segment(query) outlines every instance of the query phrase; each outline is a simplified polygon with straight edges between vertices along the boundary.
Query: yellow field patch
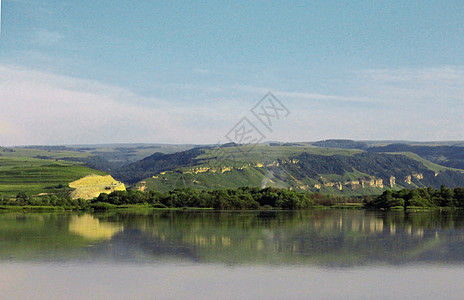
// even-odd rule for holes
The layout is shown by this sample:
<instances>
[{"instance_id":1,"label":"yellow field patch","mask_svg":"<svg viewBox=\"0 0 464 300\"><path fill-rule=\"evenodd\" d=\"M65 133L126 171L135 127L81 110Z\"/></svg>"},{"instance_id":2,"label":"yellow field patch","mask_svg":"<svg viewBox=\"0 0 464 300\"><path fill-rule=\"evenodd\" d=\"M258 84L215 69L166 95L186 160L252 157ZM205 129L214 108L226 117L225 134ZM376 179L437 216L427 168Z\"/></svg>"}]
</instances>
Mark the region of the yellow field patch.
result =
<instances>
[{"instance_id":1,"label":"yellow field patch","mask_svg":"<svg viewBox=\"0 0 464 300\"><path fill-rule=\"evenodd\" d=\"M81 199L91 199L98 196L102 193L110 193L114 191L125 191L126 189L124 183L117 181L110 175L103 176L95 175L90 175L77 180L70 183L69 184L70 187L76 189L70 193L73 199L83 198Z\"/></svg>"}]
</instances>

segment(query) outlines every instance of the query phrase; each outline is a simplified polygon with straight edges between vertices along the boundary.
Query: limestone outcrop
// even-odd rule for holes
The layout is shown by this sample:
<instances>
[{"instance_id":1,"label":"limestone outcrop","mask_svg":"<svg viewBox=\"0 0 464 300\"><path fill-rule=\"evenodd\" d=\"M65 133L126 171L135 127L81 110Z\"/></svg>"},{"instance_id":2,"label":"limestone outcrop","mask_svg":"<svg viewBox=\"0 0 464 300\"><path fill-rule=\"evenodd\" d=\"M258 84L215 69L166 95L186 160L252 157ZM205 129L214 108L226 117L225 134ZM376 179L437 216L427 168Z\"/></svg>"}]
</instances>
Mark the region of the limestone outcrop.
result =
<instances>
[{"instance_id":1,"label":"limestone outcrop","mask_svg":"<svg viewBox=\"0 0 464 300\"><path fill-rule=\"evenodd\" d=\"M117 181L110 175L103 176L97 175L90 175L69 183L69 187L74 189L71 193L71 198L76 199L80 198L88 200L98 196L102 193L110 193L114 191L125 191L126 189L124 183Z\"/></svg>"}]
</instances>

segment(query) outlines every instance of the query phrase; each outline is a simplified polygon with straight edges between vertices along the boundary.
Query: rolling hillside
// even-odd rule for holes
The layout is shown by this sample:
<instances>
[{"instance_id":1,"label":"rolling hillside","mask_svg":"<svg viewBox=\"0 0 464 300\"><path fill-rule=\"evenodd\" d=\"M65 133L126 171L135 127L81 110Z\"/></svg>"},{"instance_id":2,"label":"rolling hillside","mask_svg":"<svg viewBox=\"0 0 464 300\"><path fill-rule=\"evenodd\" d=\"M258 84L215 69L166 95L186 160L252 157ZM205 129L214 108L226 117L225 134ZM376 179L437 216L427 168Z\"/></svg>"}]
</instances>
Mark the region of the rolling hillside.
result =
<instances>
[{"instance_id":1,"label":"rolling hillside","mask_svg":"<svg viewBox=\"0 0 464 300\"><path fill-rule=\"evenodd\" d=\"M87 188L86 195L96 195L99 188L103 193L124 187L117 180L144 191L167 191L179 188L212 189L235 188L244 186L259 187L268 186L331 194L356 195L379 194L386 189L397 189L430 186L438 188L443 184L451 187L464 186L463 169L447 167L442 162L456 161L462 157L464 147L444 145L411 145L403 146L379 144L372 142L356 142L348 140L328 140L314 143L273 143L254 145L241 145L227 144L220 147L204 146L189 149L190 146L175 145L158 148L153 146L129 145L116 149L113 144L108 150L102 145L88 148L63 146L55 147L14 148L16 149L0 148L0 195L14 196L21 190L34 195L45 193L71 193L70 183L89 175L105 175L110 174L115 178L96 178L94 182L109 182L105 186L98 184ZM155 150L153 154L139 160L120 158L121 153L136 153L142 158L142 151ZM432 152L434 156L426 156ZM158 149L170 150L163 152ZM184 150L175 152L173 149Z\"/></svg>"},{"instance_id":2,"label":"rolling hillside","mask_svg":"<svg viewBox=\"0 0 464 300\"><path fill-rule=\"evenodd\" d=\"M71 190L68 183L89 175L106 175L106 173L98 170L88 168L81 163L62 160L69 157L82 158L87 155L78 152L62 151L50 151L15 148L0 148L0 196L4 196L11 197L15 196L20 192L24 192L29 195L48 194L68 194ZM42 158L47 156L47 159Z\"/></svg>"},{"instance_id":3,"label":"rolling hillside","mask_svg":"<svg viewBox=\"0 0 464 300\"><path fill-rule=\"evenodd\" d=\"M434 146L413 145L403 144L389 144L391 145L372 147L366 149L370 152L380 153L385 152L393 152L397 153L406 152L414 153L418 155L423 158L438 164L453 168L464 169L464 147L455 145L447 146L438 145Z\"/></svg>"},{"instance_id":4,"label":"rolling hillside","mask_svg":"<svg viewBox=\"0 0 464 300\"><path fill-rule=\"evenodd\" d=\"M356 149L321 148L305 144L300 146L262 145L251 145L213 148L209 147L198 148L173 154L165 155L158 153L118 170L119 174L124 174L124 178L116 176L116 178L127 182L139 180L136 186L141 190L152 190L165 191L180 188L214 189L221 188L234 188L242 186L264 187L268 186L295 189L294 190L352 195L378 194L387 189L410 188L428 186L439 187L443 184L451 187L464 186L464 175L462 171L441 166L430 162L411 153L400 154L372 153Z\"/></svg>"}]
</instances>

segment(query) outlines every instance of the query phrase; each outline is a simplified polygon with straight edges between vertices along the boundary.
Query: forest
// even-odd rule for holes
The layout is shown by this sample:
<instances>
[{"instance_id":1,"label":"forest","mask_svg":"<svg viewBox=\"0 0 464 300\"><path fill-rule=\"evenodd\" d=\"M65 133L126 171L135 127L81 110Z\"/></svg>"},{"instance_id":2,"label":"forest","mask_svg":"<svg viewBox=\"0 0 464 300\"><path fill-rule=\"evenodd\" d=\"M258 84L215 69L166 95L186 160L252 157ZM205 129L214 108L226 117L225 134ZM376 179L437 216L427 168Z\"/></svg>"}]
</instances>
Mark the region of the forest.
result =
<instances>
[{"instance_id":1,"label":"forest","mask_svg":"<svg viewBox=\"0 0 464 300\"><path fill-rule=\"evenodd\" d=\"M464 187L451 189L443 185L439 190L431 187L411 189L387 190L377 196L341 196L327 195L320 193L306 193L285 189L269 187L265 188L245 187L234 189L201 190L189 188L177 189L167 192L150 191L144 192L137 190L115 191L108 194L104 193L90 200L78 199L72 199L67 195L54 195L30 196L22 191L15 198L0 196L0 209L6 209L10 207L58 207L74 210L84 210L88 209L101 210L116 208L122 206L129 207L135 205L143 205L154 208L204 208L220 210L244 210L267 209L296 210L323 207L362 208L380 210L420 208L424 209L445 208L455 208L460 209L464 208Z\"/></svg>"},{"instance_id":2,"label":"forest","mask_svg":"<svg viewBox=\"0 0 464 300\"><path fill-rule=\"evenodd\" d=\"M269 188L260 188L242 187L244 188L232 189L204 190L186 189L178 189L163 193L154 191L144 192L136 190L122 191L115 191L108 194L102 193L97 197L91 200L86 200L80 199L74 200L67 197L58 197L54 195L46 195L39 197L30 196L22 192L17 195L15 199L11 199L7 197L0 197L0 205L5 206L42 206L65 207L72 209L107 209L118 206L125 205L134 205L141 204L156 208L210 208L222 210L265 209L283 209L292 210L310 208L313 204L310 194L293 191L285 189ZM325 205L330 205L339 202L339 198L319 195L313 199Z\"/></svg>"}]
</instances>

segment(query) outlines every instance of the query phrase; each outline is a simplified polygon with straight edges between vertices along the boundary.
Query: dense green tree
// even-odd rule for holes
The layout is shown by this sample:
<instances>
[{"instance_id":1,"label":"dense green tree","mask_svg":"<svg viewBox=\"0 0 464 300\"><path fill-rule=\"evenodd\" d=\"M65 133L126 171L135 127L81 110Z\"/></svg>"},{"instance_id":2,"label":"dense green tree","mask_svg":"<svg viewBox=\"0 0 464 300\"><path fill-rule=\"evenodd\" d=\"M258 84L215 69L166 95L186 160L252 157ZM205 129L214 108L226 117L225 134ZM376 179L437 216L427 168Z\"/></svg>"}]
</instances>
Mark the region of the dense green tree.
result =
<instances>
[{"instance_id":1,"label":"dense green tree","mask_svg":"<svg viewBox=\"0 0 464 300\"><path fill-rule=\"evenodd\" d=\"M365 205L367 208L388 209L394 206L402 205L405 209L412 207L464 207L464 188L456 188L453 190L442 185L440 189L433 189L432 187L420 188L413 190L405 189L398 191L393 191L387 190L379 196L369 201L366 201Z\"/></svg>"},{"instance_id":2,"label":"dense green tree","mask_svg":"<svg viewBox=\"0 0 464 300\"><path fill-rule=\"evenodd\" d=\"M455 203L457 207L464 207L464 188L455 188L454 191L454 195Z\"/></svg>"},{"instance_id":3,"label":"dense green tree","mask_svg":"<svg viewBox=\"0 0 464 300\"><path fill-rule=\"evenodd\" d=\"M453 207L455 206L454 195L453 190L442 185L440 189L440 200L439 205L443 207Z\"/></svg>"},{"instance_id":4,"label":"dense green tree","mask_svg":"<svg viewBox=\"0 0 464 300\"><path fill-rule=\"evenodd\" d=\"M389 190L387 190L380 195L371 202L366 204L367 207L370 208L385 209L389 209L396 206L400 206L404 207L405 203L405 199L399 198L394 197L393 191Z\"/></svg>"}]
</instances>

